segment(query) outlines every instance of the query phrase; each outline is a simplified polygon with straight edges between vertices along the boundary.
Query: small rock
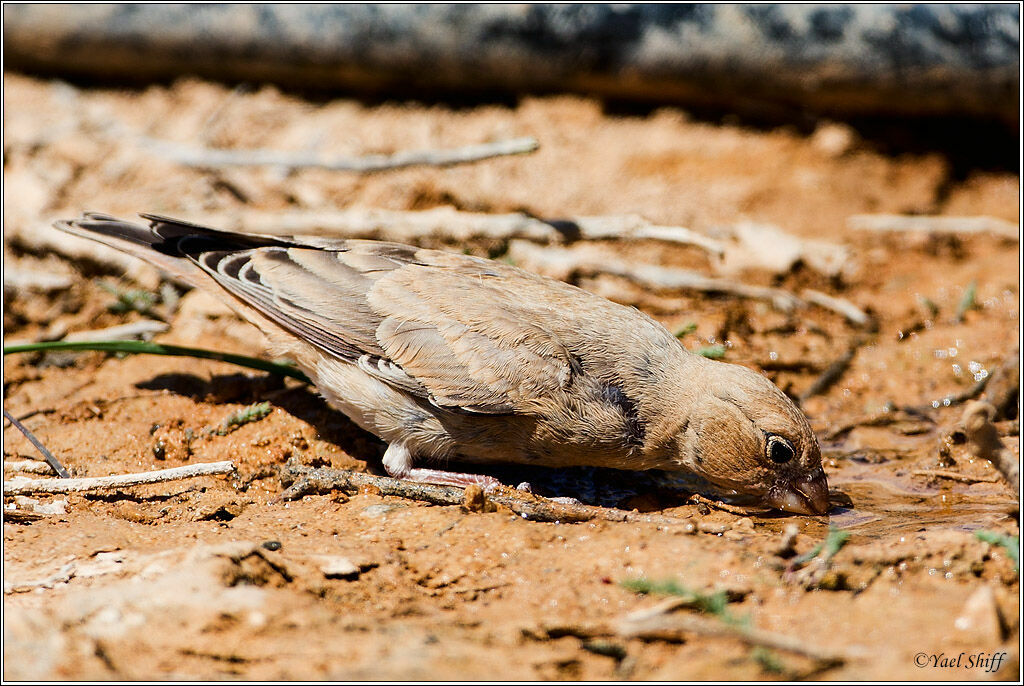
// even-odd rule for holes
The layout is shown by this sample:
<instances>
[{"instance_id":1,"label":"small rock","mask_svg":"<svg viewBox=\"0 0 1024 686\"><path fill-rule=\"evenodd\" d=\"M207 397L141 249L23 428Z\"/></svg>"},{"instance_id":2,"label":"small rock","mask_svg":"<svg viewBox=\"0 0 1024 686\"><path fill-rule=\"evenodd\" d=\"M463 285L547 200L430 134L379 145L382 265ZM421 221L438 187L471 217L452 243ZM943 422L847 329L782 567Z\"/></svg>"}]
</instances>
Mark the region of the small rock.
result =
<instances>
[{"instance_id":1,"label":"small rock","mask_svg":"<svg viewBox=\"0 0 1024 686\"><path fill-rule=\"evenodd\" d=\"M67 511L68 499L62 499L60 500L55 500L49 503L38 503L33 506L33 510L37 513L45 515L64 515Z\"/></svg>"},{"instance_id":2,"label":"small rock","mask_svg":"<svg viewBox=\"0 0 1024 686\"><path fill-rule=\"evenodd\" d=\"M980 641L989 642L995 642L1003 640L1003 623L992 587L987 584L977 589L967 600L961 613L954 622L956 629L962 632L971 634Z\"/></svg>"},{"instance_id":3,"label":"small rock","mask_svg":"<svg viewBox=\"0 0 1024 686\"><path fill-rule=\"evenodd\" d=\"M697 523L697 530L702 533L717 534L723 534L731 529L730 525L726 523L702 521Z\"/></svg>"},{"instance_id":4,"label":"small rock","mask_svg":"<svg viewBox=\"0 0 1024 686\"><path fill-rule=\"evenodd\" d=\"M360 570L356 565L347 558L342 556L321 556L319 559L319 568L322 574L327 578L345 578L352 579L358 577Z\"/></svg>"},{"instance_id":5,"label":"small rock","mask_svg":"<svg viewBox=\"0 0 1024 686\"><path fill-rule=\"evenodd\" d=\"M852 150L857 141L857 135L852 128L846 125L832 122L825 122L818 126L810 138L811 145L819 151L830 157L839 157Z\"/></svg>"},{"instance_id":6,"label":"small rock","mask_svg":"<svg viewBox=\"0 0 1024 686\"><path fill-rule=\"evenodd\" d=\"M744 517L739 519L732 524L732 529L739 532L750 533L754 533L754 525L752 519L749 517Z\"/></svg>"},{"instance_id":7,"label":"small rock","mask_svg":"<svg viewBox=\"0 0 1024 686\"><path fill-rule=\"evenodd\" d=\"M319 570L328 579L346 579L351 580L357 578L360 574L378 566L377 562L359 557L353 558L340 555L322 555L313 557Z\"/></svg>"},{"instance_id":8,"label":"small rock","mask_svg":"<svg viewBox=\"0 0 1024 686\"><path fill-rule=\"evenodd\" d=\"M750 517L743 517L732 523L731 529L723 535L730 540L743 540L749 535L754 534L754 526Z\"/></svg>"}]
</instances>

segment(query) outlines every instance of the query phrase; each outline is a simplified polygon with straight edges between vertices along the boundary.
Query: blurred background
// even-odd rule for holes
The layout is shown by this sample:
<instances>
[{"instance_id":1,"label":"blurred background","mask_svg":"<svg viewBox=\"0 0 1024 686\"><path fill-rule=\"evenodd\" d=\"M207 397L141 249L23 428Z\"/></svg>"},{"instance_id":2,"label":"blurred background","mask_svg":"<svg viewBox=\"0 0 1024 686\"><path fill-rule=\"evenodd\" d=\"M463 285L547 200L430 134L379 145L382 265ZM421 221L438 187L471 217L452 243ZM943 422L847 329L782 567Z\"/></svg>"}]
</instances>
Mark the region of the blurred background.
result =
<instances>
[{"instance_id":1,"label":"blurred background","mask_svg":"<svg viewBox=\"0 0 1024 686\"><path fill-rule=\"evenodd\" d=\"M681 5L229 5L11 5L4 8L5 62L12 69L110 83L142 83L193 75L229 83L275 83L288 90L307 89L329 95L459 101L479 99L507 102L525 94L573 92L599 97L615 106L634 108L680 105L704 115L739 115L754 122L813 126L816 117L866 118L911 117L927 128L938 118L1001 125L1000 134L1015 134L1018 119L1019 9L1012 4L716 5Z\"/></svg>"}]
</instances>

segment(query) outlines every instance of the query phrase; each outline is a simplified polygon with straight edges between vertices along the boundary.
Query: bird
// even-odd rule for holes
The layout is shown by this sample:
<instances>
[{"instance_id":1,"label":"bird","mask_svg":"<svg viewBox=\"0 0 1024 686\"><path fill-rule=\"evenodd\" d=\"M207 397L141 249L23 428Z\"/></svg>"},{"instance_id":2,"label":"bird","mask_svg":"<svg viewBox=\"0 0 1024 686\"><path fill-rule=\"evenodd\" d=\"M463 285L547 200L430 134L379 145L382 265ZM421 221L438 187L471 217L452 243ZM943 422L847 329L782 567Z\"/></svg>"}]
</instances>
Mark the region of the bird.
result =
<instances>
[{"instance_id":1,"label":"bird","mask_svg":"<svg viewBox=\"0 0 1024 686\"><path fill-rule=\"evenodd\" d=\"M382 462L389 476L423 482L492 488L502 485L493 477L442 469L452 458L473 465L512 463L556 468L586 466L638 471L652 469L696 475L730 493L754 495L766 506L798 514L823 515L829 511L828 485L815 435L802 411L769 379L749 368L692 354L660 323L637 309L503 262L387 241L255 234L221 230L153 214L140 214L146 225L98 213L84 213L80 219L56 221L55 228L123 250L192 285L214 293L266 334L272 354L291 357L329 404L387 443Z\"/></svg>"}]
</instances>

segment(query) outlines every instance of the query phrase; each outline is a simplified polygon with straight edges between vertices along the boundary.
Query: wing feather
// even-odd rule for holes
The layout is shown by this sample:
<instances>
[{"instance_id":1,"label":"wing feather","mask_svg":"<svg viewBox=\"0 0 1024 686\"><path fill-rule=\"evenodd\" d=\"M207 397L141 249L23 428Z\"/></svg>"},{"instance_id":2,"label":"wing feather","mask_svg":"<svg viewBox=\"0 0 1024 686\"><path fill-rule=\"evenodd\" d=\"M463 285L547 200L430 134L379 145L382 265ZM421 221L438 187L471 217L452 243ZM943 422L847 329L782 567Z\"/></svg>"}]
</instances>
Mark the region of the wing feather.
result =
<instances>
[{"instance_id":1,"label":"wing feather","mask_svg":"<svg viewBox=\"0 0 1024 686\"><path fill-rule=\"evenodd\" d=\"M199 239L184 238L193 260L225 289L285 329L304 338L325 353L358 364L361 369L392 386L421 397L438 406L459 411L495 414L529 412L539 399L569 385L573 371L582 371L554 334L533 322L515 303L515 284L506 283L509 278L473 258L425 255L441 264L431 264L420 259L429 251L369 241L351 241L335 250L273 245L239 250L197 250Z\"/></svg>"}]
</instances>

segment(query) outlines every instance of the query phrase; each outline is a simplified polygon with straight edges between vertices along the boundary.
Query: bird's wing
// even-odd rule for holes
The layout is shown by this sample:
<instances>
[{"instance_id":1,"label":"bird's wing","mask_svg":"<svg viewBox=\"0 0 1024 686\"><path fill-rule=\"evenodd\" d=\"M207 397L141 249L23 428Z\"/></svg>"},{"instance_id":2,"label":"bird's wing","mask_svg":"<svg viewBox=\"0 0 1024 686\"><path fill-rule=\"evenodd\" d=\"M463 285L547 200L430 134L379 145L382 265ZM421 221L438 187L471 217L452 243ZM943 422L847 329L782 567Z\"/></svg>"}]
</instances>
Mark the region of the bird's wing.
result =
<instances>
[{"instance_id":1,"label":"bird's wing","mask_svg":"<svg viewBox=\"0 0 1024 686\"><path fill-rule=\"evenodd\" d=\"M351 361L384 382L450 410L492 414L531 413L543 399L571 385L574 375L583 373L579 362L544 322L572 303L547 302L553 297L571 297L576 288L557 286L530 273L487 260L378 241L332 241L328 249L283 243L251 247L241 244L235 250L225 245L231 234L186 236L177 239L177 249L239 300L326 354Z\"/></svg>"}]
</instances>

